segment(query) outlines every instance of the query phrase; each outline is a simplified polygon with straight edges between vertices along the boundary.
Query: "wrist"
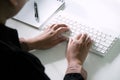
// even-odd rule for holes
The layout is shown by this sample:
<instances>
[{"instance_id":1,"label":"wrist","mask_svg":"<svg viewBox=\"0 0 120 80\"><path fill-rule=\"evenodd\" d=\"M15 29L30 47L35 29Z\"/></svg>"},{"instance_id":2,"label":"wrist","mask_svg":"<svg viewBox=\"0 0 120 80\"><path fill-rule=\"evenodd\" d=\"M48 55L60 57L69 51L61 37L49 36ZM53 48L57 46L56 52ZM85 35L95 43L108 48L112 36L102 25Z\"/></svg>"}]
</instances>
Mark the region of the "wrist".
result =
<instances>
[{"instance_id":1,"label":"wrist","mask_svg":"<svg viewBox=\"0 0 120 80\"><path fill-rule=\"evenodd\" d=\"M69 64L68 62L68 67L66 73L81 73L82 65L80 63L76 62L70 62Z\"/></svg>"},{"instance_id":2,"label":"wrist","mask_svg":"<svg viewBox=\"0 0 120 80\"><path fill-rule=\"evenodd\" d=\"M70 64L69 62L66 72L66 74L74 73L78 73L81 74L84 79L85 80L87 79L87 73L83 67L79 62L71 62Z\"/></svg>"},{"instance_id":3,"label":"wrist","mask_svg":"<svg viewBox=\"0 0 120 80\"><path fill-rule=\"evenodd\" d=\"M20 38L20 40L21 48L26 51L29 51L35 49L35 45L36 47L35 42L33 39L28 39Z\"/></svg>"}]
</instances>

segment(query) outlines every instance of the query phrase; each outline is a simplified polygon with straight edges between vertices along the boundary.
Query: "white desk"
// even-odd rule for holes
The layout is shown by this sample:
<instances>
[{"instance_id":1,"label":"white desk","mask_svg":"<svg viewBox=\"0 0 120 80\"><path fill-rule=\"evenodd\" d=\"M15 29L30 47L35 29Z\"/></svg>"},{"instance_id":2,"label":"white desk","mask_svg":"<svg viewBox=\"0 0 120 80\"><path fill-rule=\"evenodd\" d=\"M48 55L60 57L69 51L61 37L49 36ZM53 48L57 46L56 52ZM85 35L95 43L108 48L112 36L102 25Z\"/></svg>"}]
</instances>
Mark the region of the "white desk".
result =
<instances>
[{"instance_id":1,"label":"white desk","mask_svg":"<svg viewBox=\"0 0 120 80\"><path fill-rule=\"evenodd\" d=\"M66 0L66 6L64 10L70 13L80 17L83 21L90 25L98 28L109 33L111 33L115 35L119 35L120 33L120 1L118 0ZM106 57L102 57L95 55L91 53L88 56L84 65L84 66L88 73L88 80L120 80L120 75L119 77L120 71L120 49L119 51L120 46L119 44L115 46L114 46ZM42 51L42 50L33 51L32 53L34 54L42 61L46 68L46 72L51 79L52 80L61 80L63 79L67 64L65 58L65 54L66 44L65 42L58 45L51 49ZM10 19L7 23L10 27L18 29L19 37L25 37L27 38L35 36L39 34L40 32L39 30L24 24Z\"/></svg>"}]
</instances>

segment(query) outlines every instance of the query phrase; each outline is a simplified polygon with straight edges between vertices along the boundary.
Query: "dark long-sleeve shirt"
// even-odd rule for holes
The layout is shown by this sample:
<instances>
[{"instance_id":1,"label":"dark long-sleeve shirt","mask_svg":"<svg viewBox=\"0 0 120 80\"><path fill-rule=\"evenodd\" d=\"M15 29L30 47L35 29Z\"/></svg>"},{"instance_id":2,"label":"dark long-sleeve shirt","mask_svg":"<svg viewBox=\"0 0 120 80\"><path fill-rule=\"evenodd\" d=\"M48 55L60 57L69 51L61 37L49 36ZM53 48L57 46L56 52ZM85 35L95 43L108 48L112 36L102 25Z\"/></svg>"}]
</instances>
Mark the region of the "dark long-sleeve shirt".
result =
<instances>
[{"instance_id":1,"label":"dark long-sleeve shirt","mask_svg":"<svg viewBox=\"0 0 120 80\"><path fill-rule=\"evenodd\" d=\"M0 71L1 75L0 75L1 80L8 80L6 79L13 80L50 80L50 78L46 75L44 66L42 64L39 59L35 56L29 53L24 51L21 49L18 37L18 34L16 30L14 29L9 28L4 25L0 24ZM64 78L64 80L83 80L83 76L82 78L81 74L76 73L72 73L70 74L66 74Z\"/></svg>"}]
</instances>

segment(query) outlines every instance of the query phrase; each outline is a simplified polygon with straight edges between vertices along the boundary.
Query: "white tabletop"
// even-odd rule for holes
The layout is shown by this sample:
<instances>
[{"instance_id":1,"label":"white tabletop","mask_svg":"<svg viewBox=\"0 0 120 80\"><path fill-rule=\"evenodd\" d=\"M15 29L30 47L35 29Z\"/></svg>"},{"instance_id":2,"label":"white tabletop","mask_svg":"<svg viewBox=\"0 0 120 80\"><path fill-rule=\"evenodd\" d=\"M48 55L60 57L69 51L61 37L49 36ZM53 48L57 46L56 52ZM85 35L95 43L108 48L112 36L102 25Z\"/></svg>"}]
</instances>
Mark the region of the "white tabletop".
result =
<instances>
[{"instance_id":1,"label":"white tabletop","mask_svg":"<svg viewBox=\"0 0 120 80\"><path fill-rule=\"evenodd\" d=\"M91 26L96 27L108 33L116 35L120 35L120 0L66 0L66 3L64 11L68 12L72 14L80 17L85 23L90 25ZM84 66L88 73L88 79L86 80L120 80L120 75L119 77L120 71L120 52L119 47L120 49L120 43L118 43L110 50L108 55L104 57L101 57L90 52L84 64ZM52 80L62 80L64 76L67 65L66 59L65 58L66 42L63 42L53 48L47 50L43 50L31 51L31 53L37 56L42 62L45 66L46 68L46 72L51 79ZM39 30L27 25L11 19L7 21L7 25L18 30L19 36L19 37L23 37L28 38L33 37L39 34L40 34L40 32Z\"/></svg>"}]
</instances>

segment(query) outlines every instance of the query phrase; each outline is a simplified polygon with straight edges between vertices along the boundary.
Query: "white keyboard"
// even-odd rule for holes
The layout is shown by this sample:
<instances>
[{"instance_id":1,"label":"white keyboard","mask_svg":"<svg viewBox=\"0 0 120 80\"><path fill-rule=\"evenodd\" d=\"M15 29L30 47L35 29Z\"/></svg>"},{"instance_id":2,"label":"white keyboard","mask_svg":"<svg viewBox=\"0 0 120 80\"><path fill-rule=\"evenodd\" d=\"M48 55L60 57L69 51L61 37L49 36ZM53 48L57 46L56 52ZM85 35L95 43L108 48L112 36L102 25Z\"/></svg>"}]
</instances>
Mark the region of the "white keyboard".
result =
<instances>
[{"instance_id":1,"label":"white keyboard","mask_svg":"<svg viewBox=\"0 0 120 80\"><path fill-rule=\"evenodd\" d=\"M74 36L79 34L82 33L87 33L92 39L94 41L92 46L90 50L91 52L99 55L104 56L108 53L109 50L112 46L116 40L117 38L111 35L107 34L104 33L91 27L89 27L80 23L78 20L74 19L74 18L73 16L61 11L61 12L58 13L51 18L43 27L43 29L44 29L49 26L53 24L57 24L56 23L60 24L62 23L68 25L70 28L70 32L68 32L65 34L63 35L66 35L70 37L74 37Z\"/></svg>"}]
</instances>

